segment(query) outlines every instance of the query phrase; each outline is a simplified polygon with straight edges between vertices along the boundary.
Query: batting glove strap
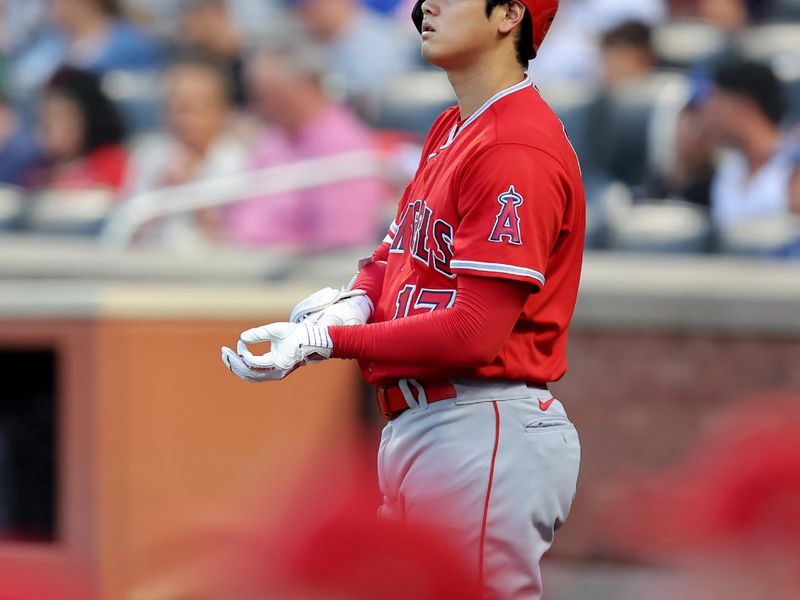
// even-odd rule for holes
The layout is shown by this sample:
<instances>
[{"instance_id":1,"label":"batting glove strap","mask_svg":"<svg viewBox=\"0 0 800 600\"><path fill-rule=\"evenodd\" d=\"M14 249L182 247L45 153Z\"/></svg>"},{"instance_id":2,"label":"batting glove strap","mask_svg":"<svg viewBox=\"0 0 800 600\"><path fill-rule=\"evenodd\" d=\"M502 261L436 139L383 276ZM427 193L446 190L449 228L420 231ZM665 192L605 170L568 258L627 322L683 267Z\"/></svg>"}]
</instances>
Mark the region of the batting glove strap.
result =
<instances>
[{"instance_id":1,"label":"batting glove strap","mask_svg":"<svg viewBox=\"0 0 800 600\"><path fill-rule=\"evenodd\" d=\"M335 324L339 325L345 323L324 323L325 313L332 307L346 300L365 296L364 290L341 290L333 288L323 288L297 304L291 313L289 321L293 323L300 323L308 319L313 323L320 324ZM367 317L367 320L371 314L371 308L370 313Z\"/></svg>"},{"instance_id":2,"label":"batting glove strap","mask_svg":"<svg viewBox=\"0 0 800 600\"><path fill-rule=\"evenodd\" d=\"M325 360L331 357L333 346L333 341L328 331L328 327L304 323L296 330L297 334L298 351L304 362L315 362Z\"/></svg>"},{"instance_id":3,"label":"batting glove strap","mask_svg":"<svg viewBox=\"0 0 800 600\"><path fill-rule=\"evenodd\" d=\"M360 294L355 296L342 299L308 319L309 322L316 325L333 326L344 326L365 324L369 321L374 309L373 301L365 294Z\"/></svg>"}]
</instances>

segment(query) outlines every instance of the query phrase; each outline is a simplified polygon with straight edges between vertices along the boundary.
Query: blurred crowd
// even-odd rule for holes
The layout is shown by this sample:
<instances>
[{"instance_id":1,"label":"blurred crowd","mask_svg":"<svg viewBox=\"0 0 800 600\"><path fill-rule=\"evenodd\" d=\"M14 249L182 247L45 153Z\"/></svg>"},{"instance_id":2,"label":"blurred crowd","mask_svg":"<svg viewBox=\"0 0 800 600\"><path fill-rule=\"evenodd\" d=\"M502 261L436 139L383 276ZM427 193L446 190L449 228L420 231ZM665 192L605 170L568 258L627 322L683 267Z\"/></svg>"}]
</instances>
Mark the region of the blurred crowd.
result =
<instances>
[{"instance_id":1,"label":"blurred crowd","mask_svg":"<svg viewBox=\"0 0 800 600\"><path fill-rule=\"evenodd\" d=\"M402 187L415 168L422 137L438 112L454 102L448 83L420 60L417 35L410 21L410 0L0 0L0 231L55 231L96 235L110 219L124 217L123 208L149 201L151 213L130 241L178 249L223 244L317 251L365 245L380 241ZM560 116L581 160L590 206L588 246L621 250L800 255L800 127L800 0L562 0L560 14L529 75ZM381 169L351 169L317 160L342 155L358 163L373 155ZM213 181L217 200L188 206L199 185ZM257 174L254 189L243 195L236 177ZM309 161L307 182L291 167ZM56 204L65 210L38 210Z\"/></svg>"}]
</instances>

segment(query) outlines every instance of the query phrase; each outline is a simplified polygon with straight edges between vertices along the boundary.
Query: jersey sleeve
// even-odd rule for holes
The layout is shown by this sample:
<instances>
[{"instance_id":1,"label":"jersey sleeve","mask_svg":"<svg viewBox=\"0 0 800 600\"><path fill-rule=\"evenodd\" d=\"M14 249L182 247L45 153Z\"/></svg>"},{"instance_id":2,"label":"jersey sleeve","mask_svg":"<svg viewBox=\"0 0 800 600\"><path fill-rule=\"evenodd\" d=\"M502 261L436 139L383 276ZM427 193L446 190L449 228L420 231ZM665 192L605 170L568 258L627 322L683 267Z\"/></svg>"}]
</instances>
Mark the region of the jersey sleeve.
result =
<instances>
[{"instance_id":1,"label":"jersey sleeve","mask_svg":"<svg viewBox=\"0 0 800 600\"><path fill-rule=\"evenodd\" d=\"M568 195L567 178L564 169L558 161L542 150L515 144L493 146L467 163L461 175L457 195L458 210L460 217L454 240L454 255L450 264L452 272L480 276L525 281L540 289L545 285L549 258L561 230Z\"/></svg>"}]
</instances>

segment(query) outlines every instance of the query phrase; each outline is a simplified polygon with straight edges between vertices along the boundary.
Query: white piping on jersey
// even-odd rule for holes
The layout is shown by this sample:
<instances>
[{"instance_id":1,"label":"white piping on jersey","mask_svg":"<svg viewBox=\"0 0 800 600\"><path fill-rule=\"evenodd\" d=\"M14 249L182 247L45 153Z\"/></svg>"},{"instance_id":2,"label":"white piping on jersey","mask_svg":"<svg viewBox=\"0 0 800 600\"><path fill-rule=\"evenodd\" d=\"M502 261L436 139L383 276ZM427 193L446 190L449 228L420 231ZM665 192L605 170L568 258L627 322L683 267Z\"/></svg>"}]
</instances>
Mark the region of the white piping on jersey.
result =
<instances>
[{"instance_id":1,"label":"white piping on jersey","mask_svg":"<svg viewBox=\"0 0 800 600\"><path fill-rule=\"evenodd\" d=\"M464 129L473 122L494 103L508 95L524 89L533 85L527 74L521 82L516 84L497 93L487 101L460 126L456 124L451 131L445 144L439 149L444 149L448 147Z\"/></svg>"},{"instance_id":2,"label":"white piping on jersey","mask_svg":"<svg viewBox=\"0 0 800 600\"><path fill-rule=\"evenodd\" d=\"M389 231L383 240L383 243L391 243L396 235L399 229L399 225L393 221L389 227Z\"/></svg>"},{"instance_id":3,"label":"white piping on jersey","mask_svg":"<svg viewBox=\"0 0 800 600\"><path fill-rule=\"evenodd\" d=\"M545 278L543 274L535 270L501 263L493 263L473 261L457 260L451 260L450 265L451 269L462 269L505 274L527 277L536 281L543 285L545 284Z\"/></svg>"}]
</instances>

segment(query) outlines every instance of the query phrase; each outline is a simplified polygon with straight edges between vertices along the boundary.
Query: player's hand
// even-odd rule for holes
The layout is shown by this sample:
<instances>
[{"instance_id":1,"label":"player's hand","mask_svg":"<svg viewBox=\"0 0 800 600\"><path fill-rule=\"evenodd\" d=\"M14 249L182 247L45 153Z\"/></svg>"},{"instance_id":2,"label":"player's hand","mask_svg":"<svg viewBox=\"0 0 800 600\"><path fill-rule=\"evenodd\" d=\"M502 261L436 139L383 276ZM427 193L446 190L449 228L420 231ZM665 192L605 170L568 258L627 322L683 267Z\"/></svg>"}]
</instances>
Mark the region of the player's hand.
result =
<instances>
[{"instance_id":1,"label":"player's hand","mask_svg":"<svg viewBox=\"0 0 800 600\"><path fill-rule=\"evenodd\" d=\"M302 301L293 310L289 319L292 323L308 322L317 325L329 326L336 325L354 325L367 323L373 311L374 307L372 302L363 290L340 290L332 288L323 288Z\"/></svg>"},{"instance_id":2,"label":"player's hand","mask_svg":"<svg viewBox=\"0 0 800 600\"><path fill-rule=\"evenodd\" d=\"M330 358L333 344L326 327L305 322L300 324L290 323L275 323L248 330L242 333L235 352L230 348L222 347L222 360L226 367L241 379L250 382L281 380L297 368L309 362L317 362ZM270 341L271 347L268 353L254 356L246 345Z\"/></svg>"}]
</instances>

